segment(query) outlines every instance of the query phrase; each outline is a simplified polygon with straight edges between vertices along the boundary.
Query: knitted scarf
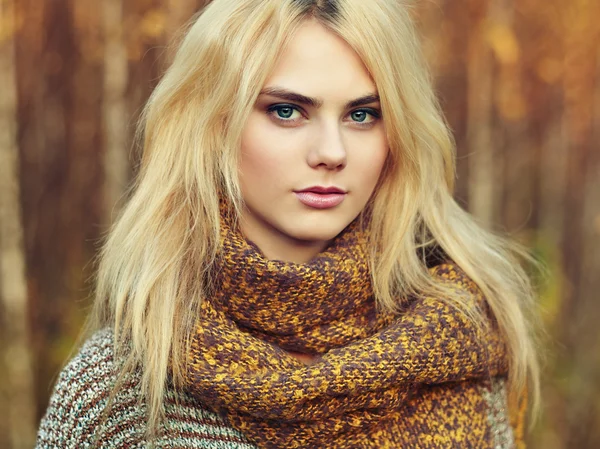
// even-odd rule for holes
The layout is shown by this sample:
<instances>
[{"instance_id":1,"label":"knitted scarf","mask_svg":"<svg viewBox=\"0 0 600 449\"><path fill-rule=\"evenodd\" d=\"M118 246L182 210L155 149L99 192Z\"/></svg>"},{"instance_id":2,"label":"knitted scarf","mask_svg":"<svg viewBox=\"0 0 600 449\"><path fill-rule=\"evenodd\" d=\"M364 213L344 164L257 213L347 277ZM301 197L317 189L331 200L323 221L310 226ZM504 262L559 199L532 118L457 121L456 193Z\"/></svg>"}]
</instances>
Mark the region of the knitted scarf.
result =
<instances>
[{"instance_id":1,"label":"knitted scarf","mask_svg":"<svg viewBox=\"0 0 600 449\"><path fill-rule=\"evenodd\" d=\"M306 264L267 260L255 246L222 220L222 250L215 281L215 294L203 302L189 356L188 388L207 406L222 415L260 448L317 448L398 447L412 430L407 428L406 406L412 398L425 394L435 396L435 384L459 388L471 380L505 374L507 369L506 348L493 324L480 329L455 308L436 298L422 297L410 300L402 313L397 315L379 310L374 299L366 254L366 240L356 220L326 249ZM472 298L474 307L485 307L481 292L455 264L445 263L430 269L431 275L444 280L453 288ZM319 356L315 364L307 365L290 355L292 351ZM462 447L455 441L443 447ZM482 412L474 405L472 413ZM459 409L465 404L453 404Z\"/></svg>"}]
</instances>

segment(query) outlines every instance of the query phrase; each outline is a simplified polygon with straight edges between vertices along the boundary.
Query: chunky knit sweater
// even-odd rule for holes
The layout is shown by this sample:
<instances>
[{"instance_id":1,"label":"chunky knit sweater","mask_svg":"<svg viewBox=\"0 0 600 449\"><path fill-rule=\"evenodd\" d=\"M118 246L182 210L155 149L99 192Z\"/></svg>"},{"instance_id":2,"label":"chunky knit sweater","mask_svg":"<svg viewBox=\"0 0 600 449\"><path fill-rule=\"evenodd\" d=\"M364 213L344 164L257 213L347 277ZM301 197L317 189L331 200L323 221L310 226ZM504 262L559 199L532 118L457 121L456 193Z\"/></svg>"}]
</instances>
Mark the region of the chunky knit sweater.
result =
<instances>
[{"instance_id":1,"label":"chunky knit sweater","mask_svg":"<svg viewBox=\"0 0 600 449\"><path fill-rule=\"evenodd\" d=\"M94 434L98 431L99 447L109 449L149 447L144 439L146 406L138 401L140 391L138 375L130 379L116 397L114 405L105 424L98 430L100 419L116 377L113 362L113 333L107 329L97 333L88 340L79 353L62 371L39 429L36 449L56 448L67 449L92 448ZM242 434L229 426L224 419L206 409L193 397L187 393L169 390L165 401L166 417L155 447L162 448L197 449L248 449L255 448ZM521 447L521 429L511 427L507 409L506 388L502 379L493 379L481 382L474 386L484 399L489 427L489 441L483 446L468 446L501 449ZM456 422L446 428L427 428L427 419L424 415L423 432L427 433L431 444L426 447L446 448L444 434L461 431L461 422ZM461 384L444 388L462 388ZM423 394L436 394L433 389ZM460 404L456 404L451 408L460 408ZM453 422L450 415L448 423Z\"/></svg>"},{"instance_id":2,"label":"chunky knit sweater","mask_svg":"<svg viewBox=\"0 0 600 449\"><path fill-rule=\"evenodd\" d=\"M117 395L107 420L98 433L99 445L93 446L94 437L116 378L115 366L113 362L113 332L106 329L96 333L85 343L79 353L63 370L56 385L47 410L39 429L36 449L77 449L99 447L106 449L137 449L149 447L144 440L146 405L138 402L140 375L130 379ZM206 410L190 395L169 390L165 402L166 420L163 426L155 448L192 449L255 449L241 433L230 427L217 415Z\"/></svg>"}]
</instances>

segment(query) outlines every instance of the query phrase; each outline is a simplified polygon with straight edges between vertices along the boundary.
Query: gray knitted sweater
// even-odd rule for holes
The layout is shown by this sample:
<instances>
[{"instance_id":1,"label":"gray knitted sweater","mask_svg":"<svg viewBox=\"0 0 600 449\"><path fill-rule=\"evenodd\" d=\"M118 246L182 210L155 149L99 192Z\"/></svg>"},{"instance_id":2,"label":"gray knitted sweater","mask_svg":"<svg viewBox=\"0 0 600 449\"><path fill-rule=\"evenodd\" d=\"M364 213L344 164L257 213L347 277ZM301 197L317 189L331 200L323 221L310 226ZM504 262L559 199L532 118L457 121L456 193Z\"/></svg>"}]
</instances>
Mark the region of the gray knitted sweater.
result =
<instances>
[{"instance_id":1,"label":"gray knitted sweater","mask_svg":"<svg viewBox=\"0 0 600 449\"><path fill-rule=\"evenodd\" d=\"M51 448L70 449L92 448L95 431L99 432L99 447L106 449L132 448L139 449L148 447L144 440L146 405L138 405L139 387L139 376L134 377L117 395L112 409L105 424L98 428L101 416L116 378L113 363L113 335L111 330L101 330L85 343L79 353L63 370L56 385L47 410L39 428L36 449L47 449ZM242 434L228 426L220 416L206 410L192 396L169 390L165 403L166 421L162 426L162 431L155 448L197 449L256 449Z\"/></svg>"}]
</instances>

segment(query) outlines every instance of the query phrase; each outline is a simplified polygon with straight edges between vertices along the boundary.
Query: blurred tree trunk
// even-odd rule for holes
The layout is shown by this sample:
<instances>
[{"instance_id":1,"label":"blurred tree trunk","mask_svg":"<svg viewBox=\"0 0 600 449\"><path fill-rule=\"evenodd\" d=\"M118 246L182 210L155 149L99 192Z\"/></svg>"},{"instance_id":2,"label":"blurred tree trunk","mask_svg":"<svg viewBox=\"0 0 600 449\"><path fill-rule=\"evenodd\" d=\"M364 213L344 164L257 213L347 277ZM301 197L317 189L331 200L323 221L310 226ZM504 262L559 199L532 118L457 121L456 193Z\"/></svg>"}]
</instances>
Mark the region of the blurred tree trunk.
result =
<instances>
[{"instance_id":1,"label":"blurred tree trunk","mask_svg":"<svg viewBox=\"0 0 600 449\"><path fill-rule=\"evenodd\" d=\"M469 108L465 101L469 87L467 74L469 69L469 42L473 34L477 34L477 27L473 25L473 21L478 21L483 13L476 5L470 14L465 14L465 4L461 2L449 1L444 3L443 8L432 8L430 3L419 2L419 12L417 16L420 26L426 33L427 38L423 39L425 54L436 76L437 87L440 97L440 102L444 110L445 116L452 130L456 145L456 162L457 180L455 192L456 198L464 207L468 209L469 191L469 143L467 129L469 125L467 119Z\"/></svg>"},{"instance_id":2,"label":"blurred tree trunk","mask_svg":"<svg viewBox=\"0 0 600 449\"><path fill-rule=\"evenodd\" d=\"M23 22L17 37L17 77L19 120L20 176L25 243L28 273L28 288L33 347L36 363L36 391L38 418L45 409L51 385L69 353L78 334L85 311L85 298L89 295L86 283L90 261L94 253L102 222L101 117L102 77L101 4L97 2L19 0Z\"/></svg>"},{"instance_id":3,"label":"blurred tree trunk","mask_svg":"<svg viewBox=\"0 0 600 449\"><path fill-rule=\"evenodd\" d=\"M600 45L596 51L595 87L593 98L593 129L591 141L592 146L586 190L585 207L584 229L585 253L583 259L582 286L585 307L580 314L587 329L587 335L583 347L579 348L579 359L585 362L586 385L589 389L587 410L584 411L589 421L585 428L588 447L600 447L600 336L597 321L600 316L600 302L597 294L600 290ZM600 5L597 4L596 12L600 16Z\"/></svg>"},{"instance_id":4,"label":"blurred tree trunk","mask_svg":"<svg viewBox=\"0 0 600 449\"><path fill-rule=\"evenodd\" d=\"M61 284L65 266L63 259L66 249L60 230L61 217L57 203L60 197L61 172L67 169L69 162L64 155L66 144L64 111L66 106L65 93L70 71L64 67L72 52L64 40L69 33L68 12L64 1L58 0L51 3L32 0L19 0L23 23L17 35L17 79L19 131L21 205L22 209L28 280L29 305L32 334L32 349L35 355L35 394L38 401L37 414L38 419L45 408L52 381L59 369L58 360L53 360L58 330L62 328L58 318L63 312L60 299L66 296Z\"/></svg>"},{"instance_id":5,"label":"blurred tree trunk","mask_svg":"<svg viewBox=\"0 0 600 449\"><path fill-rule=\"evenodd\" d=\"M527 109L530 174L531 178L531 216L529 223L531 229L537 230L540 238L557 241L561 233L562 219L556 216L561 209L562 203L561 195L565 188L563 170L566 154L562 149L561 110L555 106L563 103L560 81L561 76L562 40L563 36L557 31L559 27L559 14L557 14L557 0L550 0L546 9L540 8L538 0L521 0L515 3L516 10L515 29L521 50L521 73L524 101Z\"/></svg>"},{"instance_id":6,"label":"blurred tree trunk","mask_svg":"<svg viewBox=\"0 0 600 449\"><path fill-rule=\"evenodd\" d=\"M497 77L494 84L495 128L494 140L496 144L497 152L496 162L498 172L497 187L498 216L494 216L494 221L503 225L504 230L512 232L526 228L531 215L531 199L534 178L532 174L539 171L538 167L531 164L530 120L523 93L522 82L525 61L522 61L522 47L519 42L515 30L515 0L496 0L489 14L487 39L493 51L497 68Z\"/></svg>"},{"instance_id":7,"label":"blurred tree trunk","mask_svg":"<svg viewBox=\"0 0 600 449\"><path fill-rule=\"evenodd\" d=\"M565 27L569 30L565 33L564 88L565 100L564 123L568 136L567 186L565 193L566 197L564 215L566 219L562 243L565 268L570 284L564 291L563 319L572 320L579 296L583 241L581 234L583 222L585 192L592 147L592 126L594 79L596 64L596 43L599 36L594 30L597 26L591 15L592 11L587 0L571 1L566 11ZM566 340L570 343L578 335L568 335Z\"/></svg>"},{"instance_id":8,"label":"blurred tree trunk","mask_svg":"<svg viewBox=\"0 0 600 449\"><path fill-rule=\"evenodd\" d=\"M467 72L468 82L467 104L468 109L467 122L467 142L469 153L468 202L470 212L482 223L488 226L492 224L495 214L494 208L497 203L495 199L497 195L497 185L494 167L496 166L495 153L496 148L492 134L494 68L491 50L487 44L486 33L486 23L489 5L487 1L471 0L469 4L469 8L472 33L468 43L469 47Z\"/></svg>"},{"instance_id":9,"label":"blurred tree trunk","mask_svg":"<svg viewBox=\"0 0 600 449\"><path fill-rule=\"evenodd\" d=\"M128 148L130 144L129 131L127 124L130 120L125 97L128 77L128 65L127 50L123 32L123 0L104 0L103 4L104 50L104 87L102 111L103 121L104 149L104 210L105 214L104 223L111 223L113 219L113 211L126 188L129 178Z\"/></svg>"},{"instance_id":10,"label":"blurred tree trunk","mask_svg":"<svg viewBox=\"0 0 600 449\"><path fill-rule=\"evenodd\" d=\"M594 132L594 101L597 97L593 94L598 87L598 45L600 34L596 19L600 16L599 2L579 0L568 3L565 16L565 38L564 84L565 100L564 125L569 135L568 146L567 184L564 214L566 218L562 243L563 261L567 282L563 289L562 326L562 340L565 345L566 363L571 369L572 382L566 392L568 399L564 410L569 427L565 440L565 447L590 447L592 435L600 425L598 418L598 405L600 390L598 383L599 364L597 316L600 311L598 304L598 272L591 273L588 263L593 264L600 250L598 232L593 223L600 212L597 177L598 152L600 148Z\"/></svg>"},{"instance_id":11,"label":"blurred tree trunk","mask_svg":"<svg viewBox=\"0 0 600 449\"><path fill-rule=\"evenodd\" d=\"M15 5L12 0L1 0L0 5L0 23L3 27L0 37L0 84L4 93L0 96L0 299L3 312L2 340L3 372L3 398L7 398L7 403L0 404L4 410L8 409L8 419L4 425L8 431L10 446L14 449L25 449L33 446L35 439L35 411L33 395L32 359L30 350L25 262L20 204L19 173L19 155L17 143L17 107L14 36L17 25Z\"/></svg>"},{"instance_id":12,"label":"blurred tree trunk","mask_svg":"<svg viewBox=\"0 0 600 449\"><path fill-rule=\"evenodd\" d=\"M125 92L126 111L128 119L127 126L129 140L128 146L134 143L132 139L142 111L149 96L161 76L163 69L163 61L166 56L164 37L165 29L167 22L166 13L163 9L165 1L160 0L133 0L123 2L123 16L125 43L127 51L128 66L127 70L128 74ZM134 146L132 156L135 161L139 160L141 148ZM135 176L138 164L132 163L130 167L130 177Z\"/></svg>"}]
</instances>

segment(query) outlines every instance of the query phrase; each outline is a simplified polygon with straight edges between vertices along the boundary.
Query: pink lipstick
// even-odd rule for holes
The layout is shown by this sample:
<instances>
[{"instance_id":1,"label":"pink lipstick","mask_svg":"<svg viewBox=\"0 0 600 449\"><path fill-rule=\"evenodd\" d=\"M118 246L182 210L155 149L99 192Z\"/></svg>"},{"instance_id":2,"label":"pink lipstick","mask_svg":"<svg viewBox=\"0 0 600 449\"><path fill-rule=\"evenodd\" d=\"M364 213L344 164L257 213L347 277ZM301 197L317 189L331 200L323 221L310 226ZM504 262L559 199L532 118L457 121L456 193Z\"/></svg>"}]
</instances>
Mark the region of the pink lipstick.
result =
<instances>
[{"instance_id":1,"label":"pink lipstick","mask_svg":"<svg viewBox=\"0 0 600 449\"><path fill-rule=\"evenodd\" d=\"M335 187L330 187L315 186L294 192L301 203L309 207L317 209L328 209L336 206L343 202L347 193L343 190Z\"/></svg>"}]
</instances>

